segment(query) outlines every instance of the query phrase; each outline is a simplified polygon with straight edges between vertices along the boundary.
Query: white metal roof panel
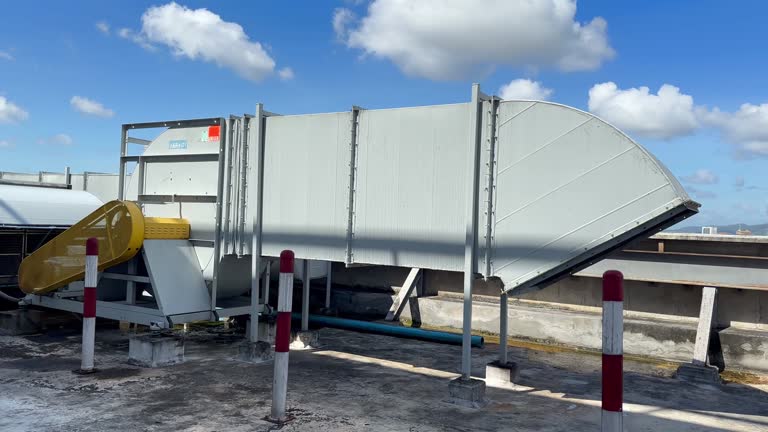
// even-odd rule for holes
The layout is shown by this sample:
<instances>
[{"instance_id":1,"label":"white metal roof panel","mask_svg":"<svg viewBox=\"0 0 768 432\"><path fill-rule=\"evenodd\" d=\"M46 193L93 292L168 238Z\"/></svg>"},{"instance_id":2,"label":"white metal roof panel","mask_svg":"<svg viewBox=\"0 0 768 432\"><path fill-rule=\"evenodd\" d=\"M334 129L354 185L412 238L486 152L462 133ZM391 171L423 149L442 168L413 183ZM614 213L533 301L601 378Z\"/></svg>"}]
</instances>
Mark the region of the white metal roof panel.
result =
<instances>
[{"instance_id":1,"label":"white metal roof panel","mask_svg":"<svg viewBox=\"0 0 768 432\"><path fill-rule=\"evenodd\" d=\"M28 186L6 185L0 185L0 226L37 227L48 227L52 226L63 227L71 226L103 204L99 199L87 192L63 189Z\"/></svg>"}]
</instances>

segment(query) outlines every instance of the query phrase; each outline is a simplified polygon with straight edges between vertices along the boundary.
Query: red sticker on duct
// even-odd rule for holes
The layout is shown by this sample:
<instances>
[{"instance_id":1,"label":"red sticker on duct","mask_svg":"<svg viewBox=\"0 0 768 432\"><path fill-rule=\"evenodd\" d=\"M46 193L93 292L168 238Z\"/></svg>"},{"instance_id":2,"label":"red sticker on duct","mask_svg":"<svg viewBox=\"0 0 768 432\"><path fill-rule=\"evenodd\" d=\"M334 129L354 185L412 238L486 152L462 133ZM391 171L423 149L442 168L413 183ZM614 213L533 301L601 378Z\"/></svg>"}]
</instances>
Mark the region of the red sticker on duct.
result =
<instances>
[{"instance_id":1,"label":"red sticker on duct","mask_svg":"<svg viewBox=\"0 0 768 432\"><path fill-rule=\"evenodd\" d=\"M209 126L208 129L208 137L207 141L219 141L220 137L220 126Z\"/></svg>"}]
</instances>

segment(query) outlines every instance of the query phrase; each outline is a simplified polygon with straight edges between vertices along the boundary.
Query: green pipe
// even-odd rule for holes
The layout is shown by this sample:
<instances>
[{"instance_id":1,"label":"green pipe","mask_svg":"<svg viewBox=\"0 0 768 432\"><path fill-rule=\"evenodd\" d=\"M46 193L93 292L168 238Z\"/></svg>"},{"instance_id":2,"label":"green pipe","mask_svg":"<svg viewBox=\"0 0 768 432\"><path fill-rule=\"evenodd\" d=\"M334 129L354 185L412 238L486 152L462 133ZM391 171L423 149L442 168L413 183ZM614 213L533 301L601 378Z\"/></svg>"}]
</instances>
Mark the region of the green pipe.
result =
<instances>
[{"instance_id":1,"label":"green pipe","mask_svg":"<svg viewBox=\"0 0 768 432\"><path fill-rule=\"evenodd\" d=\"M350 330L407 338L417 339L434 342L458 345L462 345L462 335L440 331L427 330L410 327L405 327L374 322L363 321L341 318L330 317L321 315L309 315L309 323L321 326ZM471 341L471 346L483 348L484 344L484 337L473 335ZM292 317L297 320L301 319L301 313L293 313Z\"/></svg>"}]
</instances>

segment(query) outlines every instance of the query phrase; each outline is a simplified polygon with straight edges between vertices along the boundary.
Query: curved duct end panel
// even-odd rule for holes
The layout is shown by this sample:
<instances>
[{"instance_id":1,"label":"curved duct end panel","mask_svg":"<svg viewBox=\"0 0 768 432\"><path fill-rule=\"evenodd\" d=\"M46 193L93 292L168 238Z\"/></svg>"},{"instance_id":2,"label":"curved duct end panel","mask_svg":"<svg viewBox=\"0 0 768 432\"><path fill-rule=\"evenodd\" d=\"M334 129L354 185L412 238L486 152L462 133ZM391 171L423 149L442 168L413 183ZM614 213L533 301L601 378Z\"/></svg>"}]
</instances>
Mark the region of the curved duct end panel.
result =
<instances>
[{"instance_id":1,"label":"curved duct end panel","mask_svg":"<svg viewBox=\"0 0 768 432\"><path fill-rule=\"evenodd\" d=\"M532 290L585 267L610 252L637 238L650 235L696 213L699 205L688 197L681 185L658 160L620 131L593 115L565 106L542 102L511 101L500 103L496 125L497 137L492 175L495 187L491 217L487 219L492 234L490 274L503 280L505 290L517 295Z\"/></svg>"}]
</instances>

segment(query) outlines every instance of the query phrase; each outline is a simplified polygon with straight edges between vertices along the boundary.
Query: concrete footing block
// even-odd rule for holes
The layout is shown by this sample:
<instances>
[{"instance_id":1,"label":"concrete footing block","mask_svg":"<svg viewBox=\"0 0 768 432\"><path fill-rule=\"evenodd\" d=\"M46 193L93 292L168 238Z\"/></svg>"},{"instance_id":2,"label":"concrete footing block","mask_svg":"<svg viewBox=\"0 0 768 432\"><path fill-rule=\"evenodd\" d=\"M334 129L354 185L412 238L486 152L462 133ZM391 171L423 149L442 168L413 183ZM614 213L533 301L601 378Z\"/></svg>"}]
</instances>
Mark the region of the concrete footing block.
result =
<instances>
[{"instance_id":1,"label":"concrete footing block","mask_svg":"<svg viewBox=\"0 0 768 432\"><path fill-rule=\"evenodd\" d=\"M182 363L184 362L184 337L172 334L149 333L147 334L130 335L129 340L129 357L128 362L132 364L144 367L159 367Z\"/></svg>"},{"instance_id":2,"label":"concrete footing block","mask_svg":"<svg viewBox=\"0 0 768 432\"><path fill-rule=\"evenodd\" d=\"M0 335L13 336L29 335L38 333L43 330L44 312L32 309L19 309L0 312Z\"/></svg>"},{"instance_id":3,"label":"concrete footing block","mask_svg":"<svg viewBox=\"0 0 768 432\"><path fill-rule=\"evenodd\" d=\"M305 331L297 331L294 336L291 344L289 349L296 350L303 350L315 348L319 347L319 332L316 330L307 330Z\"/></svg>"},{"instance_id":4,"label":"concrete footing block","mask_svg":"<svg viewBox=\"0 0 768 432\"><path fill-rule=\"evenodd\" d=\"M238 346L238 354L237 358L242 361L252 363L263 363L272 360L274 356L274 352L270 343L263 341L254 342L246 341Z\"/></svg>"},{"instance_id":5,"label":"concrete footing block","mask_svg":"<svg viewBox=\"0 0 768 432\"><path fill-rule=\"evenodd\" d=\"M449 382L448 388L451 402L458 405L474 408L481 408L488 404L485 396L486 384L484 381L476 379L459 377Z\"/></svg>"},{"instance_id":6,"label":"concrete footing block","mask_svg":"<svg viewBox=\"0 0 768 432\"><path fill-rule=\"evenodd\" d=\"M511 362L501 363L499 360L486 364L486 383L491 384L512 384L517 379L519 371L517 363Z\"/></svg>"},{"instance_id":7,"label":"concrete footing block","mask_svg":"<svg viewBox=\"0 0 768 432\"><path fill-rule=\"evenodd\" d=\"M684 363L677 369L676 376L677 378L685 381L694 383L716 385L722 382L720 377L718 368L716 366L706 365L700 365L689 363Z\"/></svg>"}]
</instances>

